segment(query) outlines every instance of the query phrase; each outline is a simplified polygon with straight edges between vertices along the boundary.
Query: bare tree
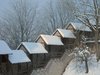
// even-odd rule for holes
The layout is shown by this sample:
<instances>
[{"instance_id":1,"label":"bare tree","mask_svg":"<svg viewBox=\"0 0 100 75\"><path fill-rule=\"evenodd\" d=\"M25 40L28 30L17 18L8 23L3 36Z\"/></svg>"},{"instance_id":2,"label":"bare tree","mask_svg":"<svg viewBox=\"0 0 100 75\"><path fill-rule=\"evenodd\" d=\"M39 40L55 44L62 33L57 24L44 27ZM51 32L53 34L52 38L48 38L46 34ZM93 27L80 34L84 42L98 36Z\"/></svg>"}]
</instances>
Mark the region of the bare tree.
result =
<instances>
[{"instance_id":1,"label":"bare tree","mask_svg":"<svg viewBox=\"0 0 100 75\"><path fill-rule=\"evenodd\" d=\"M34 40L34 36L35 36L37 30L35 30L36 25L35 27L34 23L34 19L36 15L37 5L34 4L34 6L30 6L32 5L28 2L30 1L24 0L16 0L11 3L11 6L10 10L9 10L5 13L8 14L2 17L2 22L1 22L4 28L2 31L2 35L1 33L2 39L3 39L7 41L12 48L16 48L19 44L21 42L26 41L30 41Z\"/></svg>"},{"instance_id":2,"label":"bare tree","mask_svg":"<svg viewBox=\"0 0 100 75\"><path fill-rule=\"evenodd\" d=\"M78 62L82 61L80 62L85 62L85 66L86 72L84 73L88 73L89 71L88 62L89 60L88 59L90 56L89 48L84 45L85 46L80 48L76 47L75 50L75 55L77 59Z\"/></svg>"},{"instance_id":3,"label":"bare tree","mask_svg":"<svg viewBox=\"0 0 100 75\"><path fill-rule=\"evenodd\" d=\"M99 0L93 0L91 1L91 0L84 0L81 2L81 7L84 7L84 10L81 8L82 10L81 10L77 12L77 15L76 16L84 24L91 28L93 32L95 33L95 47L96 47L97 62L100 59L100 51L98 46L98 40L99 40L99 30L98 31L99 23L100 23L99 21L99 18L100 18L100 12L99 11L100 10L100 6L99 6L100 1ZM91 22L91 21L93 21ZM82 11L83 10L83 11Z\"/></svg>"},{"instance_id":4,"label":"bare tree","mask_svg":"<svg viewBox=\"0 0 100 75\"><path fill-rule=\"evenodd\" d=\"M56 9L57 7L57 12L59 19L60 23L59 23L61 28L65 28L66 25L70 22L74 20L75 18L73 14L76 10L76 8L75 4L73 0L58 0L57 2Z\"/></svg>"},{"instance_id":5,"label":"bare tree","mask_svg":"<svg viewBox=\"0 0 100 75\"><path fill-rule=\"evenodd\" d=\"M47 21L45 21L49 23L47 23L47 27L46 30L47 28L46 32L50 34L56 30L58 28L64 28L68 23L69 22L73 20L74 20L74 16L73 13L75 10L75 6L73 5L75 5L73 1L67 0L54 0L56 1L52 0L50 0L48 1L48 5L49 6L45 7L45 11L47 12L46 16L47 14Z\"/></svg>"},{"instance_id":6,"label":"bare tree","mask_svg":"<svg viewBox=\"0 0 100 75\"><path fill-rule=\"evenodd\" d=\"M54 5L52 4L56 4L51 0L49 0L48 3L48 7L46 8L47 12L47 17L48 21L47 26L48 24L46 31L46 33L51 34L49 33L53 33L54 29L55 31L57 27L58 29L59 25L57 25L57 15L54 9Z\"/></svg>"}]
</instances>

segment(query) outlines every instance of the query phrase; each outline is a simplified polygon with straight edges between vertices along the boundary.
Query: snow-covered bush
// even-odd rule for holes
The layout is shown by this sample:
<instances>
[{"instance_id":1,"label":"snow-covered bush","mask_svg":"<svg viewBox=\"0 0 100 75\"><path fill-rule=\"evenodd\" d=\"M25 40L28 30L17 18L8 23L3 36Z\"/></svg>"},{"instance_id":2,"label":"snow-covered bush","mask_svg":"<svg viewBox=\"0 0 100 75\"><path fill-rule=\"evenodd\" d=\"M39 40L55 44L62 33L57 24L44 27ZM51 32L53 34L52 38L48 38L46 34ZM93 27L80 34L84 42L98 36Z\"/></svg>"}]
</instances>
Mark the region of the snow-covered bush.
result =
<instances>
[{"instance_id":1,"label":"snow-covered bush","mask_svg":"<svg viewBox=\"0 0 100 75\"><path fill-rule=\"evenodd\" d=\"M75 50L75 54L74 52L76 58L83 61L84 61L86 56L86 58L90 57L90 55L89 48L87 47L83 48L79 48L77 47L73 50Z\"/></svg>"},{"instance_id":2,"label":"snow-covered bush","mask_svg":"<svg viewBox=\"0 0 100 75\"><path fill-rule=\"evenodd\" d=\"M88 59L90 56L89 48L86 46L85 46L81 48L76 47L74 50L75 50L75 56L77 61L79 62L80 61L85 63L86 72L87 74L89 70L88 67Z\"/></svg>"}]
</instances>

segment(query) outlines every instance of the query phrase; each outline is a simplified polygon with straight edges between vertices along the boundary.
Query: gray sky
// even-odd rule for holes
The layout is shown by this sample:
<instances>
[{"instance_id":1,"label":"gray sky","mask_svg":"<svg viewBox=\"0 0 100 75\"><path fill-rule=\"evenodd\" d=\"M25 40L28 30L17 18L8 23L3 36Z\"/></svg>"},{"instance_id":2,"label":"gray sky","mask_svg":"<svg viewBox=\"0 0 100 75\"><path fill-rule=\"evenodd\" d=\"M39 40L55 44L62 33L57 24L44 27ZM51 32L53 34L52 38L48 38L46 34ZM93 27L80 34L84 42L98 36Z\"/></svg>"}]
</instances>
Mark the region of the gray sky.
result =
<instances>
[{"instance_id":1,"label":"gray sky","mask_svg":"<svg viewBox=\"0 0 100 75\"><path fill-rule=\"evenodd\" d=\"M9 0L0 0L0 9L3 9L8 6L9 2Z\"/></svg>"},{"instance_id":2,"label":"gray sky","mask_svg":"<svg viewBox=\"0 0 100 75\"><path fill-rule=\"evenodd\" d=\"M0 14L3 13L4 10L8 8L9 4L9 0L0 0Z\"/></svg>"},{"instance_id":3,"label":"gray sky","mask_svg":"<svg viewBox=\"0 0 100 75\"><path fill-rule=\"evenodd\" d=\"M10 3L10 2L14 0L0 0L0 14L2 14L6 11L5 10L9 9ZM40 7L42 3L43 6L45 2L49 0L42 0L44 1L40 0L34 0L35 1L39 3L39 5ZM32 0L30 0L32 1L34 1Z\"/></svg>"}]
</instances>

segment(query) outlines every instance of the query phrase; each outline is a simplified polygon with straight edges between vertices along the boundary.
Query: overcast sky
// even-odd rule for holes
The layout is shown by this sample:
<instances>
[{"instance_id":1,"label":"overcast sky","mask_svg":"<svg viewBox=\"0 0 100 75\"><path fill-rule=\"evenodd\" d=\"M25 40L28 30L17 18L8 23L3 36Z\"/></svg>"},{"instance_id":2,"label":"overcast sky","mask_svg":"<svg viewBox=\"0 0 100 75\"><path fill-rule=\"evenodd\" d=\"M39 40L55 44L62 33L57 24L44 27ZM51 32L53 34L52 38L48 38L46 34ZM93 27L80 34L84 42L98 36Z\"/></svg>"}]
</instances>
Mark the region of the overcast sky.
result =
<instances>
[{"instance_id":1,"label":"overcast sky","mask_svg":"<svg viewBox=\"0 0 100 75\"><path fill-rule=\"evenodd\" d=\"M0 0L0 9L5 9L5 7L7 7L9 3L9 0Z\"/></svg>"},{"instance_id":2,"label":"overcast sky","mask_svg":"<svg viewBox=\"0 0 100 75\"><path fill-rule=\"evenodd\" d=\"M7 10L9 6L9 0L0 0L0 14L3 13L3 12L6 8Z\"/></svg>"},{"instance_id":3,"label":"overcast sky","mask_svg":"<svg viewBox=\"0 0 100 75\"><path fill-rule=\"evenodd\" d=\"M6 9L9 9L10 3L10 2L14 0L0 0L0 14L4 13ZM43 6L45 2L49 0L42 0L44 1L40 0L34 0L35 1L39 3L40 6L42 4ZM29 0L32 1L33 1L33 0Z\"/></svg>"}]
</instances>

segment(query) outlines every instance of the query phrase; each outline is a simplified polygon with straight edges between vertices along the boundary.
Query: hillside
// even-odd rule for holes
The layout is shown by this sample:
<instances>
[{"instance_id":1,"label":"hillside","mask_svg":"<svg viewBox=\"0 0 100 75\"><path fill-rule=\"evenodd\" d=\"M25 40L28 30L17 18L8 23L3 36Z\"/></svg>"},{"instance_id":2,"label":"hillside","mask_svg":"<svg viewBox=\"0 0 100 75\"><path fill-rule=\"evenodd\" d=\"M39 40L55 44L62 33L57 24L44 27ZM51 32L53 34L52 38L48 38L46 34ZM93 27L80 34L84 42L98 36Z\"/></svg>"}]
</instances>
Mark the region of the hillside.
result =
<instances>
[{"instance_id":1,"label":"hillside","mask_svg":"<svg viewBox=\"0 0 100 75\"><path fill-rule=\"evenodd\" d=\"M100 75L100 60L98 63L96 60L96 56L94 55L92 55L89 59L88 63L89 67L89 72L87 73L85 73L85 66L84 62L77 61L77 59L76 58L71 61L70 63L67 67L63 75Z\"/></svg>"}]
</instances>

